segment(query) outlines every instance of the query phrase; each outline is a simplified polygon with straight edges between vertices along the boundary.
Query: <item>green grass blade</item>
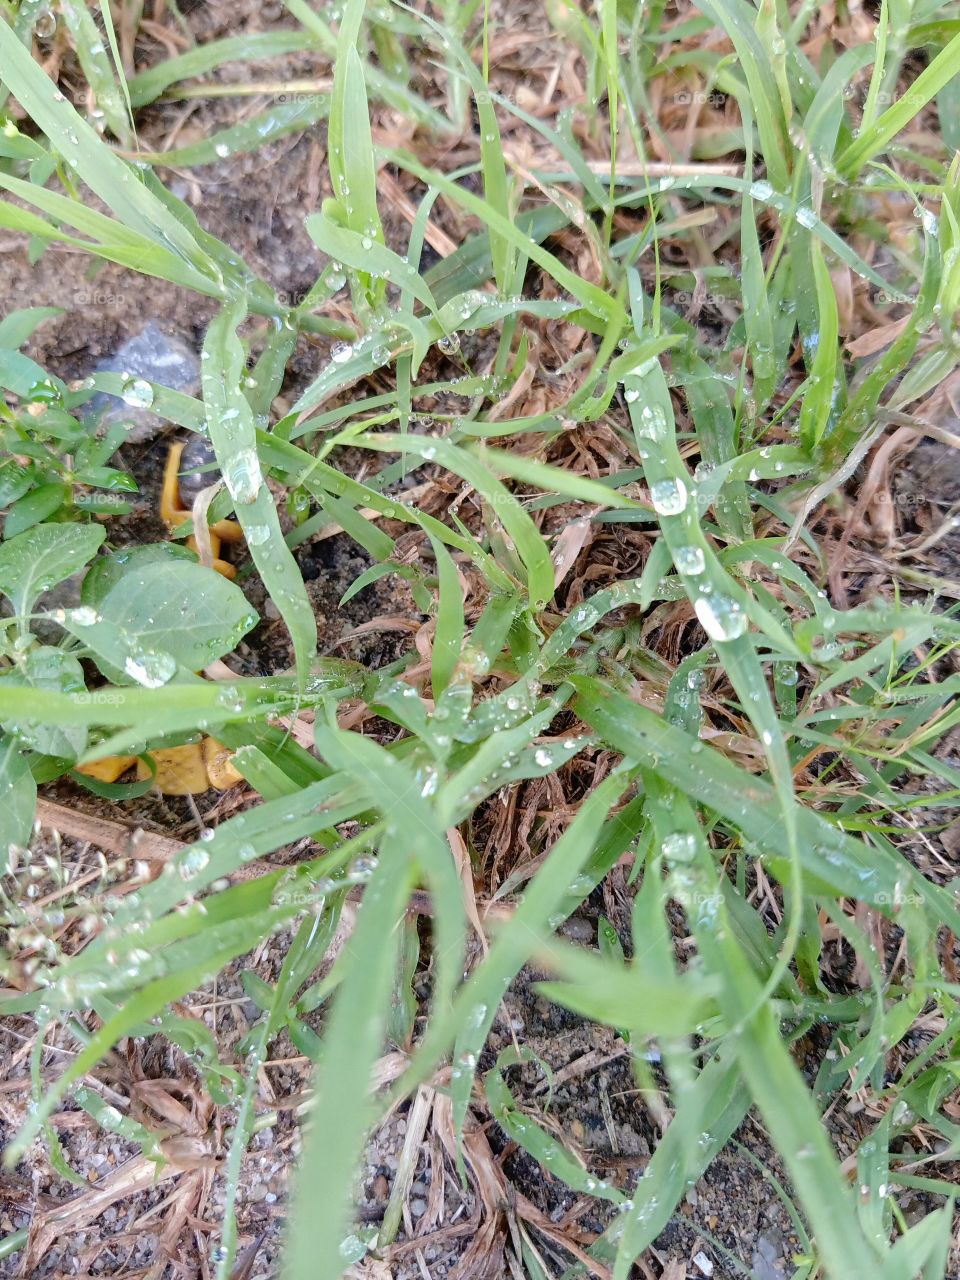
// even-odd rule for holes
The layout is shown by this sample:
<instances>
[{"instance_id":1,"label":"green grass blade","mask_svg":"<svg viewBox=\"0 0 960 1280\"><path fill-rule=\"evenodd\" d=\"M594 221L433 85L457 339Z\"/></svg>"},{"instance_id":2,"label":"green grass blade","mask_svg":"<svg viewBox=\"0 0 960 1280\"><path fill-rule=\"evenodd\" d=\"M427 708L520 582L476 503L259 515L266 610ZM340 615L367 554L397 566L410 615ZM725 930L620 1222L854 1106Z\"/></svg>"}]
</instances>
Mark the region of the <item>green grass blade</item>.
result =
<instances>
[{"instance_id":1,"label":"green grass blade","mask_svg":"<svg viewBox=\"0 0 960 1280\"><path fill-rule=\"evenodd\" d=\"M210 439L253 559L291 634L300 682L304 682L317 645L316 621L297 563L285 543L273 497L264 482L260 466L253 413L240 385L245 366L243 350L235 331L247 311L243 302L223 309L210 324L204 344L201 369L202 387Z\"/></svg>"},{"instance_id":2,"label":"green grass blade","mask_svg":"<svg viewBox=\"0 0 960 1280\"><path fill-rule=\"evenodd\" d=\"M193 238L140 181L136 173L112 152L66 100L52 93L49 79L19 42L6 23L0 23L0 52L3 80L76 173L116 214L124 224L177 255L202 276L210 276L210 264ZM223 287L217 271L212 278Z\"/></svg>"},{"instance_id":3,"label":"green grass blade","mask_svg":"<svg viewBox=\"0 0 960 1280\"><path fill-rule=\"evenodd\" d=\"M386 1007L393 983L403 910L413 883L413 865L405 839L396 835L385 839L379 868L364 892L364 900L346 959L341 984L326 1031L324 1055L316 1083L317 1102L312 1110L295 1192L283 1273L285 1280L335 1280L347 1266L340 1248L349 1222L350 1192L359 1151L374 1114L369 1095L371 1072L381 1046L386 1024Z\"/></svg>"},{"instance_id":4,"label":"green grass blade","mask_svg":"<svg viewBox=\"0 0 960 1280\"><path fill-rule=\"evenodd\" d=\"M910 85L910 92L900 97L875 121L866 128L840 155L836 167L844 177L855 178L867 162L885 150L888 144L922 109L931 100L960 73L960 32L950 41Z\"/></svg>"}]
</instances>

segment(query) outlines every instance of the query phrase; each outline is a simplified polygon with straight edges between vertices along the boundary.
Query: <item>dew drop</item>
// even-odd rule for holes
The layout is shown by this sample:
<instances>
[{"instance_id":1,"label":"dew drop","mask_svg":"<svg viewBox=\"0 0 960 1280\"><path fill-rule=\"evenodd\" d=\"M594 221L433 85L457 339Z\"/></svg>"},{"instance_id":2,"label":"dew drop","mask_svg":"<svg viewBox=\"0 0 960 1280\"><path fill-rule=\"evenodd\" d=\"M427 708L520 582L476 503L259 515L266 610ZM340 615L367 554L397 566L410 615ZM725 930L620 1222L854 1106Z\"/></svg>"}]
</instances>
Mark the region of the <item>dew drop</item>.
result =
<instances>
[{"instance_id":1,"label":"dew drop","mask_svg":"<svg viewBox=\"0 0 960 1280\"><path fill-rule=\"evenodd\" d=\"M244 533L246 541L250 546L258 546L268 542L270 535L270 529L268 525L256 525L245 528Z\"/></svg>"},{"instance_id":2,"label":"dew drop","mask_svg":"<svg viewBox=\"0 0 960 1280\"><path fill-rule=\"evenodd\" d=\"M263 483L259 461L256 451L252 449L244 449L232 456L228 461L223 472L224 482L234 502L243 505L248 505L254 502Z\"/></svg>"},{"instance_id":3,"label":"dew drop","mask_svg":"<svg viewBox=\"0 0 960 1280\"><path fill-rule=\"evenodd\" d=\"M69 616L72 623L79 626L91 626L96 624L98 620L97 612L88 606L80 606L71 610Z\"/></svg>"},{"instance_id":4,"label":"dew drop","mask_svg":"<svg viewBox=\"0 0 960 1280\"><path fill-rule=\"evenodd\" d=\"M194 879L202 873L209 863L209 854L203 849L194 847L190 849L183 855L178 864L178 872L181 879L187 881Z\"/></svg>"},{"instance_id":5,"label":"dew drop","mask_svg":"<svg viewBox=\"0 0 960 1280\"><path fill-rule=\"evenodd\" d=\"M719 642L735 640L745 634L749 620L738 602L728 597L719 596L703 597L697 599L694 606L697 617L710 639Z\"/></svg>"},{"instance_id":6,"label":"dew drop","mask_svg":"<svg viewBox=\"0 0 960 1280\"><path fill-rule=\"evenodd\" d=\"M676 515L683 512L687 504L688 495L686 486L682 480L678 478L669 477L663 480L655 482L650 488L650 496L655 511L661 515Z\"/></svg>"},{"instance_id":7,"label":"dew drop","mask_svg":"<svg viewBox=\"0 0 960 1280\"><path fill-rule=\"evenodd\" d=\"M634 424L635 434L640 437L652 440L661 440L666 432L668 424L667 416L663 408L657 405L644 405L641 409L637 420Z\"/></svg>"},{"instance_id":8,"label":"dew drop","mask_svg":"<svg viewBox=\"0 0 960 1280\"><path fill-rule=\"evenodd\" d=\"M144 651L127 657L124 666L125 673L145 688L158 688L168 683L177 671L177 662L169 653L153 651Z\"/></svg>"},{"instance_id":9,"label":"dew drop","mask_svg":"<svg viewBox=\"0 0 960 1280\"><path fill-rule=\"evenodd\" d=\"M662 842L661 849L664 856L674 861L690 861L696 854L696 838L692 833L684 832L675 832L666 836Z\"/></svg>"},{"instance_id":10,"label":"dew drop","mask_svg":"<svg viewBox=\"0 0 960 1280\"><path fill-rule=\"evenodd\" d=\"M705 566L705 558L703 550L696 546L677 547L673 554L674 561L679 572L689 576L697 576L703 573Z\"/></svg>"},{"instance_id":11,"label":"dew drop","mask_svg":"<svg viewBox=\"0 0 960 1280\"><path fill-rule=\"evenodd\" d=\"M148 408L153 404L154 396L153 389L149 382L141 378L131 378L124 381L120 393L121 399L130 407Z\"/></svg>"},{"instance_id":12,"label":"dew drop","mask_svg":"<svg viewBox=\"0 0 960 1280\"><path fill-rule=\"evenodd\" d=\"M47 40L53 37L57 28L57 19L50 7L43 7L38 12L33 25L34 34L38 39Z\"/></svg>"}]
</instances>

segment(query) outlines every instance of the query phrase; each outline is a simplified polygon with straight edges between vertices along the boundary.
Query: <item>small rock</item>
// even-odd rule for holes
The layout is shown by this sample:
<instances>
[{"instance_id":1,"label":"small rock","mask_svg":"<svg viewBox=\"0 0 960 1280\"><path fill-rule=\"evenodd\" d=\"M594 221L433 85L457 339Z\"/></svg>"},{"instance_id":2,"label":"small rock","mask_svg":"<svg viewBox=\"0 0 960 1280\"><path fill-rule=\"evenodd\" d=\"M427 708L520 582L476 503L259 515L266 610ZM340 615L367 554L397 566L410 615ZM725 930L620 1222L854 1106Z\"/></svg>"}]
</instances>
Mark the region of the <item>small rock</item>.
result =
<instances>
[{"instance_id":1,"label":"small rock","mask_svg":"<svg viewBox=\"0 0 960 1280\"><path fill-rule=\"evenodd\" d=\"M212 444L203 436L194 436L186 443L181 458L178 476L178 487L181 501L184 506L190 507L199 493L220 480L220 474L216 467L216 457Z\"/></svg>"},{"instance_id":2,"label":"small rock","mask_svg":"<svg viewBox=\"0 0 960 1280\"><path fill-rule=\"evenodd\" d=\"M572 916L561 925L559 932L573 941L584 942L592 942L594 937L594 926L591 921L579 916Z\"/></svg>"},{"instance_id":3,"label":"small rock","mask_svg":"<svg viewBox=\"0 0 960 1280\"><path fill-rule=\"evenodd\" d=\"M785 1260L783 1256L784 1244L782 1237L777 1230L759 1235L752 1256L751 1265L756 1280L786 1280Z\"/></svg>"},{"instance_id":4,"label":"small rock","mask_svg":"<svg viewBox=\"0 0 960 1280\"><path fill-rule=\"evenodd\" d=\"M710 1278L713 1274L714 1264L703 1251L699 1251L692 1259L693 1263L702 1274Z\"/></svg>"},{"instance_id":5,"label":"small rock","mask_svg":"<svg viewBox=\"0 0 960 1280\"><path fill-rule=\"evenodd\" d=\"M427 1201L421 1198L417 1198L410 1201L410 1210L412 1217L417 1218L422 1217L427 1208Z\"/></svg>"},{"instance_id":6,"label":"small rock","mask_svg":"<svg viewBox=\"0 0 960 1280\"><path fill-rule=\"evenodd\" d=\"M269 1189L265 1183L256 1183L251 1187L248 1198L252 1201L256 1201L265 1200L269 1194Z\"/></svg>"},{"instance_id":7,"label":"small rock","mask_svg":"<svg viewBox=\"0 0 960 1280\"><path fill-rule=\"evenodd\" d=\"M196 352L181 339L164 333L154 321L150 321L140 332L122 344L113 355L101 360L95 368L94 373L123 373L133 380L140 379L190 394L199 390L200 366ZM85 405L85 416L103 421L123 421L132 424L128 439L134 443L151 439L164 426L164 420L151 409L146 394L133 396L133 402L99 392Z\"/></svg>"}]
</instances>

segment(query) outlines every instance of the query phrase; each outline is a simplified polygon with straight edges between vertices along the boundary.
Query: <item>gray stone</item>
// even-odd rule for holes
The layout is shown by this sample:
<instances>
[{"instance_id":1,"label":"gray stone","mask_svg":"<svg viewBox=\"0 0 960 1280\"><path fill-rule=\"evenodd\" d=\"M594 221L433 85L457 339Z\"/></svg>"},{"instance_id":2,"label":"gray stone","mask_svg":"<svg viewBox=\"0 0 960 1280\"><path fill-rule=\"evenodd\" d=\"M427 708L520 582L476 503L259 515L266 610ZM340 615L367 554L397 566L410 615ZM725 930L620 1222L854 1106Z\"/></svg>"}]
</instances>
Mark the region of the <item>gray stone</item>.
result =
<instances>
[{"instance_id":1,"label":"gray stone","mask_svg":"<svg viewBox=\"0 0 960 1280\"><path fill-rule=\"evenodd\" d=\"M772 1231L759 1236L752 1254L751 1265L755 1280L786 1280L786 1263L783 1255L784 1243L779 1231Z\"/></svg>"},{"instance_id":2,"label":"gray stone","mask_svg":"<svg viewBox=\"0 0 960 1280\"><path fill-rule=\"evenodd\" d=\"M196 352L181 338L164 333L154 321L150 321L140 332L123 343L114 354L100 361L95 368L94 373L112 372L127 375L131 380L140 379L189 394L196 394L200 384L200 363ZM128 439L134 443L151 439L165 423L148 405L135 402L141 397L133 396L134 402L99 392L85 406L85 417L104 422L121 421L132 424Z\"/></svg>"},{"instance_id":3,"label":"gray stone","mask_svg":"<svg viewBox=\"0 0 960 1280\"><path fill-rule=\"evenodd\" d=\"M216 467L216 458L212 444L204 437L194 436L186 444L182 453L178 475L178 487L181 501L184 506L190 507L199 493L220 479L220 474Z\"/></svg>"}]
</instances>

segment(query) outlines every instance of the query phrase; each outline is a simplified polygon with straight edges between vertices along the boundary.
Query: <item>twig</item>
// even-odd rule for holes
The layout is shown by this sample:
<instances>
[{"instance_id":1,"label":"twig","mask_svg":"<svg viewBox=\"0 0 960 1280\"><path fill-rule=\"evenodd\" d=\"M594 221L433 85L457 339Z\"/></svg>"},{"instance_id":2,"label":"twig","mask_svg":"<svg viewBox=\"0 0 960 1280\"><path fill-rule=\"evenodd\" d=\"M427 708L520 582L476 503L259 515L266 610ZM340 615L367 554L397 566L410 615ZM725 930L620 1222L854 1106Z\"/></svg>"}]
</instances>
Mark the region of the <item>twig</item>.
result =
<instances>
[{"instance_id":1,"label":"twig","mask_svg":"<svg viewBox=\"0 0 960 1280\"><path fill-rule=\"evenodd\" d=\"M168 861L187 846L180 841L139 828L133 828L121 823L93 816L40 798L37 804L37 821L41 827L95 845L103 851L143 860Z\"/></svg>"}]
</instances>

